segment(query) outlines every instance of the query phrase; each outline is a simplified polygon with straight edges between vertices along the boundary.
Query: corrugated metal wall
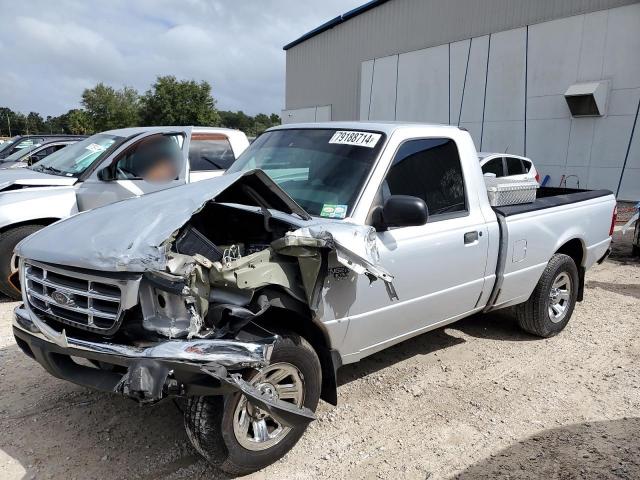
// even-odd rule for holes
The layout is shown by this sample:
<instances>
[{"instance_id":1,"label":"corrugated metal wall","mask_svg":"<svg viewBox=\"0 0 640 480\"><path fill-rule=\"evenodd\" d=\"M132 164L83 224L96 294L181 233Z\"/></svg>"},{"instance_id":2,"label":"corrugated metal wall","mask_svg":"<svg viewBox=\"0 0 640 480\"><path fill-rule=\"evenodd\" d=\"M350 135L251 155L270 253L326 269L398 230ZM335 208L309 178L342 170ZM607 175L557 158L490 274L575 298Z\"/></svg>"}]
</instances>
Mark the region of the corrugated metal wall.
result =
<instances>
[{"instance_id":1,"label":"corrugated metal wall","mask_svg":"<svg viewBox=\"0 0 640 480\"><path fill-rule=\"evenodd\" d=\"M570 16L425 48L411 49L416 39L413 31L397 39L403 48L394 53L386 46L377 46L381 53L363 57L360 63L353 57L355 34L351 29L360 18L352 19L353 26L324 33L292 49L297 49L318 40L326 47L307 50L305 61L309 64L304 75L318 75L307 85L292 83L287 70L287 107L294 108L288 92L300 89L301 104L331 105L331 119L393 120L459 124L470 131L478 148L487 151L504 151L531 156L543 175L550 175L552 185L557 185L563 177L570 176L566 185L593 188L607 188L619 193L619 199L640 200L640 124L635 129L640 101L640 4L631 5ZM609 81L608 109L604 117L572 118L563 95L572 83L598 80ZM544 2L531 2L531 15L541 15L540 6L567 8L566 4L588 6L622 2L561 2L557 5ZM340 62L354 62L355 66L330 66L335 60L329 53L333 47ZM377 9L416 3L412 1L393 0ZM370 39L359 50L373 53L376 40ZM482 27L461 19L465 32ZM503 22L514 22L522 17L504 13ZM482 12L483 25L495 22ZM397 22L391 9L388 26ZM489 8L506 3L485 1ZM368 32L370 20L363 20L364 33ZM380 36L390 34L380 23ZM337 46L339 36L344 37L341 51ZM288 67L294 56L287 54ZM423 27L422 36L430 38ZM343 86L332 88L333 82ZM321 67L319 73L314 59Z\"/></svg>"},{"instance_id":2,"label":"corrugated metal wall","mask_svg":"<svg viewBox=\"0 0 640 480\"><path fill-rule=\"evenodd\" d=\"M409 0L392 0L312 38L288 50L286 56L286 109L295 109L320 105L332 105L332 119L337 120L358 119L360 72L360 65L362 61L448 43L563 17L634 3L634 0Z\"/></svg>"}]
</instances>

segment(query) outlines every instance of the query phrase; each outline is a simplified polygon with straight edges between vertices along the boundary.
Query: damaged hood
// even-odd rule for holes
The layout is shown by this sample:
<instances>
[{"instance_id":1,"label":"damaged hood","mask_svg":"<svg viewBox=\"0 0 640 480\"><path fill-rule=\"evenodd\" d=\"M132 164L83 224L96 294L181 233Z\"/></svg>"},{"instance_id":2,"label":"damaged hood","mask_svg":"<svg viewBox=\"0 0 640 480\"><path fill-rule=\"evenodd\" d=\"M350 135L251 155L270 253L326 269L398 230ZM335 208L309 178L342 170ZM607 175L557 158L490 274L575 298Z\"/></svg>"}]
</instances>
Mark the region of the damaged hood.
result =
<instances>
[{"instance_id":1,"label":"damaged hood","mask_svg":"<svg viewBox=\"0 0 640 480\"><path fill-rule=\"evenodd\" d=\"M36 187L70 186L75 184L79 180L74 177L68 177L53 175L35 171L28 168L0 168L0 192L16 189L17 188Z\"/></svg>"},{"instance_id":2,"label":"damaged hood","mask_svg":"<svg viewBox=\"0 0 640 480\"><path fill-rule=\"evenodd\" d=\"M50 226L25 239L16 248L17 254L21 257L38 261L75 267L111 271L141 272L148 270L163 270L166 265L166 256L175 233L198 211L209 201L247 205L276 210L287 214L293 222L312 218L261 170L250 170L221 176L129 199L79 214ZM19 174L26 170L20 169L8 172ZM65 176L52 178L66 180ZM30 173L39 174L28 169Z\"/></svg>"}]
</instances>

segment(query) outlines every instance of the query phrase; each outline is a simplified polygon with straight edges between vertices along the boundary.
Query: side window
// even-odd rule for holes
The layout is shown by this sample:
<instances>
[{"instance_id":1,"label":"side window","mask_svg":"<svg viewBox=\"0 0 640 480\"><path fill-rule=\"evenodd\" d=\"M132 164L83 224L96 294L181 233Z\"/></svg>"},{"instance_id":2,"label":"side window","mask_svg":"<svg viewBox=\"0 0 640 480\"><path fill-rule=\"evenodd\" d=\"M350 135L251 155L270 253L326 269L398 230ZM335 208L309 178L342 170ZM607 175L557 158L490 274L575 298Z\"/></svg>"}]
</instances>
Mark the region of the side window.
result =
<instances>
[{"instance_id":1,"label":"side window","mask_svg":"<svg viewBox=\"0 0 640 480\"><path fill-rule=\"evenodd\" d=\"M496 175L496 177L500 177L504 176L502 158L498 157L488 161L485 165L482 166L482 170L483 174L486 173L492 173Z\"/></svg>"},{"instance_id":2,"label":"side window","mask_svg":"<svg viewBox=\"0 0 640 480\"><path fill-rule=\"evenodd\" d=\"M36 163L57 150L63 146L49 146L38 151L30 155L26 160L29 164Z\"/></svg>"},{"instance_id":3,"label":"side window","mask_svg":"<svg viewBox=\"0 0 640 480\"><path fill-rule=\"evenodd\" d=\"M51 145L50 147L44 148L38 152L35 153L24 160L30 165L34 164L63 148L67 146L65 143L61 145Z\"/></svg>"},{"instance_id":4,"label":"side window","mask_svg":"<svg viewBox=\"0 0 640 480\"><path fill-rule=\"evenodd\" d=\"M228 168L236 160L228 138L224 135L220 134L194 133L191 139L189 150L190 169L193 171L202 171L223 170Z\"/></svg>"},{"instance_id":5,"label":"side window","mask_svg":"<svg viewBox=\"0 0 640 480\"><path fill-rule=\"evenodd\" d=\"M34 138L30 138L19 141L11 148L11 153L14 153L18 151L23 149L28 148L39 145L42 141L42 139Z\"/></svg>"},{"instance_id":6,"label":"side window","mask_svg":"<svg viewBox=\"0 0 640 480\"><path fill-rule=\"evenodd\" d=\"M522 162L525 173L529 173L531 169L531 162L530 162L523 160L522 161Z\"/></svg>"},{"instance_id":7,"label":"side window","mask_svg":"<svg viewBox=\"0 0 640 480\"><path fill-rule=\"evenodd\" d=\"M446 138L433 138L408 141L401 145L394 159L391 167L382 186L382 196L384 200L390 195L408 195L422 198L426 203L431 217L441 214L466 211L465 191L461 164L458 151L454 141Z\"/></svg>"},{"instance_id":8,"label":"side window","mask_svg":"<svg viewBox=\"0 0 640 480\"><path fill-rule=\"evenodd\" d=\"M517 158L511 157L506 157L507 171L509 175L521 175L525 173L521 160Z\"/></svg>"},{"instance_id":9,"label":"side window","mask_svg":"<svg viewBox=\"0 0 640 480\"><path fill-rule=\"evenodd\" d=\"M140 179L155 183L166 182L177 179L182 169L183 163L182 147L184 139L183 135L177 134L164 135L160 134L147 137L134 144L121 154L116 161L116 178L121 180L128 179Z\"/></svg>"}]
</instances>

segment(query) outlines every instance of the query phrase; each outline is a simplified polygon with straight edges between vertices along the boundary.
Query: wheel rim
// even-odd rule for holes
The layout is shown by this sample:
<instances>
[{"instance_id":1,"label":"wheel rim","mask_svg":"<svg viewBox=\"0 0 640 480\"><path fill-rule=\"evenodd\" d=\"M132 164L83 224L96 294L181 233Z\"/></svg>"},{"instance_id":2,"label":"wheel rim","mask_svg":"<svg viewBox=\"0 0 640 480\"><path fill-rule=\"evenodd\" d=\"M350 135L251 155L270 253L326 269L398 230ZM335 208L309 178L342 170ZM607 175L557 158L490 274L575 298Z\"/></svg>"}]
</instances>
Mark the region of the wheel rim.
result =
<instances>
[{"instance_id":1,"label":"wheel rim","mask_svg":"<svg viewBox=\"0 0 640 480\"><path fill-rule=\"evenodd\" d=\"M264 450L272 447L284 439L292 429L282 425L265 411L251 404L243 394L235 409L233 420L233 430L238 443L245 448L252 451ZM300 371L292 364L282 362L270 365L258 372L249 382L253 386L276 399L280 399L301 407L304 400L304 379Z\"/></svg>"},{"instance_id":2,"label":"wheel rim","mask_svg":"<svg viewBox=\"0 0 640 480\"><path fill-rule=\"evenodd\" d=\"M566 316L571 304L571 294L572 284L570 276L565 272L561 272L556 277L550 290L548 311L550 320L554 323L561 322Z\"/></svg>"}]
</instances>

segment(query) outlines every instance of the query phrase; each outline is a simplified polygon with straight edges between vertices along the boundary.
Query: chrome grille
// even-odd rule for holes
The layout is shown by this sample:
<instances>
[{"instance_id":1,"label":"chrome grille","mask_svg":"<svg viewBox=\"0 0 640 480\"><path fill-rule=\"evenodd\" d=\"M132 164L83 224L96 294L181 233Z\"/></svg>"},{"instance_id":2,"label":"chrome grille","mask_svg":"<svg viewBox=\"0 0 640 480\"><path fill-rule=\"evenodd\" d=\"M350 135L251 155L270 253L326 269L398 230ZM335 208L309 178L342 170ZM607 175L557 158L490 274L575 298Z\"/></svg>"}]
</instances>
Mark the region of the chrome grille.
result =
<instances>
[{"instance_id":1,"label":"chrome grille","mask_svg":"<svg viewBox=\"0 0 640 480\"><path fill-rule=\"evenodd\" d=\"M81 329L108 334L114 332L119 326L122 314L121 300L122 294L120 283L114 279L112 284L108 279L96 279L91 276L45 266L40 264L36 265L24 263L24 278L25 298L29 306L35 313Z\"/></svg>"}]
</instances>

